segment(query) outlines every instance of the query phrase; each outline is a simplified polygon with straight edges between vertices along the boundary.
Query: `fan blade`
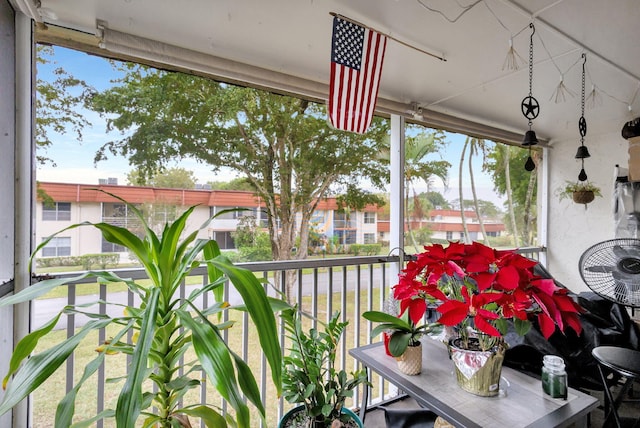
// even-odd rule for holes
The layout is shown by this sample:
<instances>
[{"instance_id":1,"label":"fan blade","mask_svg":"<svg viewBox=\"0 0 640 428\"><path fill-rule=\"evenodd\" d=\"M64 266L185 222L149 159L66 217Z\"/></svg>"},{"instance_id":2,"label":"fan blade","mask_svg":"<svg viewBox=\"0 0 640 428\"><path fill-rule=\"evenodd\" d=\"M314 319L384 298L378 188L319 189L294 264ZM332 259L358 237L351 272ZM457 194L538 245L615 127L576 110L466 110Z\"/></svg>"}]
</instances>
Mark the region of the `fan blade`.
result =
<instances>
[{"instance_id":1,"label":"fan blade","mask_svg":"<svg viewBox=\"0 0 640 428\"><path fill-rule=\"evenodd\" d=\"M583 269L588 272L607 273L611 273L616 271L616 267L614 266L587 266Z\"/></svg>"},{"instance_id":2,"label":"fan blade","mask_svg":"<svg viewBox=\"0 0 640 428\"><path fill-rule=\"evenodd\" d=\"M613 278L619 283L624 285L628 291L635 292L640 290L640 275L636 274L628 273L621 271L613 271L612 274Z\"/></svg>"}]
</instances>

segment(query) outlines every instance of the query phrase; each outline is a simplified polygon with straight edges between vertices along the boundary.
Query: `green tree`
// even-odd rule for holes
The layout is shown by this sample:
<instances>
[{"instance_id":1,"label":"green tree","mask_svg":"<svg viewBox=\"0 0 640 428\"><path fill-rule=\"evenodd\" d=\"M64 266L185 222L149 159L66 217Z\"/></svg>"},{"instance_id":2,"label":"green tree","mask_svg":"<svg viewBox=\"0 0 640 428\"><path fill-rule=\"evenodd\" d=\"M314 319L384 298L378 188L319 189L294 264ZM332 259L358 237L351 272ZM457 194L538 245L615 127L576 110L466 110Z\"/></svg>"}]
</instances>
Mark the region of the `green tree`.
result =
<instances>
[{"instance_id":1,"label":"green tree","mask_svg":"<svg viewBox=\"0 0 640 428\"><path fill-rule=\"evenodd\" d=\"M242 246L238 247L241 261L253 262L254 261L265 261L272 260L272 255L270 243L269 234L261 230L256 232L254 240L254 244L247 246Z\"/></svg>"},{"instance_id":2,"label":"green tree","mask_svg":"<svg viewBox=\"0 0 640 428\"><path fill-rule=\"evenodd\" d=\"M442 209L450 209L450 203L446 200L442 194L436 191L429 191L424 194L430 203L433 208L439 207Z\"/></svg>"},{"instance_id":3,"label":"green tree","mask_svg":"<svg viewBox=\"0 0 640 428\"><path fill-rule=\"evenodd\" d=\"M51 80L45 80L38 78L36 82L36 104L35 127L35 137L37 149L37 160L39 164L50 163L55 167L55 162L46 156L46 151L52 144L51 133L62 135L70 133L74 134L78 141L82 141L84 127L91 124L78 108L83 105L83 100L92 92L92 88L83 81L75 78L69 74L61 67L57 67L53 71L55 78ZM37 45L36 52L36 59L37 67L56 64L53 58L56 50L51 46Z\"/></svg>"},{"instance_id":4,"label":"green tree","mask_svg":"<svg viewBox=\"0 0 640 428\"><path fill-rule=\"evenodd\" d=\"M234 232L231 233L236 248L244 247L254 245L256 240L256 236L258 231L256 220L254 216L248 215L244 215L239 221Z\"/></svg>"},{"instance_id":5,"label":"green tree","mask_svg":"<svg viewBox=\"0 0 640 428\"><path fill-rule=\"evenodd\" d=\"M478 207L476 212L483 216L484 218L495 219L500 218L503 213L493 202L481 199L477 199ZM471 206L475 201L466 198L463 202L465 207ZM459 209L460 205L459 199L456 199L451 202L451 205Z\"/></svg>"},{"instance_id":6,"label":"green tree","mask_svg":"<svg viewBox=\"0 0 640 428\"><path fill-rule=\"evenodd\" d=\"M428 183L435 177L439 177L445 184L447 180L447 173L451 165L448 161L442 160L441 154L448 144L444 131L430 129L408 123L406 131L404 175L405 199L405 218L407 234L412 241L412 245L416 246L416 240L412 230L412 222L423 219L427 209L424 205L424 200L418 198L415 187L418 182ZM390 157L389 150L381 153L380 157L388 161ZM409 199L412 192L414 199ZM438 155L440 159L433 159Z\"/></svg>"},{"instance_id":7,"label":"green tree","mask_svg":"<svg viewBox=\"0 0 640 428\"><path fill-rule=\"evenodd\" d=\"M196 179L193 172L181 167L173 167L156 173L151 177L147 178L137 170L130 171L127 175L127 182L131 185L163 188L184 189L193 189L196 183Z\"/></svg>"},{"instance_id":8,"label":"green tree","mask_svg":"<svg viewBox=\"0 0 640 428\"><path fill-rule=\"evenodd\" d=\"M336 130L327 123L325 105L254 89L229 85L190 75L153 69L139 65L126 63L123 67L123 77L116 80L114 86L91 97L87 106L107 117L108 130L124 132L122 137L106 142L96 154L96 162L106 158L109 153L128 156L130 162L147 178L172 159L191 158L209 165L214 171L226 166L246 178L266 206L269 233L274 260L290 258L297 234L301 240L295 258L307 258L309 221L320 200L328 195L330 190L337 194L342 193L347 185L354 185L364 179L382 189L388 178L387 162L377 155L388 148L388 121L375 117L367 134L359 135ZM302 227L296 227L296 215Z\"/></svg>"},{"instance_id":9,"label":"green tree","mask_svg":"<svg viewBox=\"0 0 640 428\"><path fill-rule=\"evenodd\" d=\"M255 187L244 177L238 177L240 178L235 178L228 182L218 181L209 182L209 184L213 190L226 190L249 191L255 191Z\"/></svg>"},{"instance_id":10,"label":"green tree","mask_svg":"<svg viewBox=\"0 0 640 428\"><path fill-rule=\"evenodd\" d=\"M438 177L446 184L448 170L451 166L449 162L444 160L434 160L429 158L440 153L447 145L444 132L439 130L425 132L421 126L409 125L406 133L411 135L417 132L416 136L407 136L405 143L405 163L404 167L405 183L405 207L407 230L412 245L417 248L416 238L412 228L412 221L420 221L425 217L427 209L424 205L422 199L418 197L415 187L416 183L421 181L427 183L434 177ZM410 191L413 195L411 209L409 209Z\"/></svg>"},{"instance_id":11,"label":"green tree","mask_svg":"<svg viewBox=\"0 0 640 428\"><path fill-rule=\"evenodd\" d=\"M537 177L536 170L530 173L523 168L529 154L528 150L520 147L497 144L495 149L488 156L484 166L485 170L491 174L495 190L502 195L506 195L507 199L508 213L510 220L507 224L515 239L514 246L533 244L535 233L534 215L536 208L535 203L537 191ZM533 150L532 155L534 162L538 163L541 155L539 151Z\"/></svg>"}]
</instances>

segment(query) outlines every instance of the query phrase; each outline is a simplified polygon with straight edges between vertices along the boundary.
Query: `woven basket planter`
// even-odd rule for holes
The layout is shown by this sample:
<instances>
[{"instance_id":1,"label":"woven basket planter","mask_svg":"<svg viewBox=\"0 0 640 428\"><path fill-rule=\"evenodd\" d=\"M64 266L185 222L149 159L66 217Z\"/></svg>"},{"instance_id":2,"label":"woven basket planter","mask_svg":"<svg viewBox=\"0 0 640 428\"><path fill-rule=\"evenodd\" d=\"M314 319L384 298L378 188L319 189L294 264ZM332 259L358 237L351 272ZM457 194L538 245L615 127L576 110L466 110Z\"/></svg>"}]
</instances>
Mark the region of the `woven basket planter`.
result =
<instances>
[{"instance_id":1,"label":"woven basket planter","mask_svg":"<svg viewBox=\"0 0 640 428\"><path fill-rule=\"evenodd\" d=\"M593 201L595 197L595 195L593 191L589 190L585 190L583 191L579 191L573 192L572 197L574 202L577 203L583 204L587 204Z\"/></svg>"},{"instance_id":2,"label":"woven basket planter","mask_svg":"<svg viewBox=\"0 0 640 428\"><path fill-rule=\"evenodd\" d=\"M421 373L422 367L422 345L421 343L417 346L408 346L405 352L400 356L396 358L398 365L399 370L403 373L409 375L416 375Z\"/></svg>"}]
</instances>

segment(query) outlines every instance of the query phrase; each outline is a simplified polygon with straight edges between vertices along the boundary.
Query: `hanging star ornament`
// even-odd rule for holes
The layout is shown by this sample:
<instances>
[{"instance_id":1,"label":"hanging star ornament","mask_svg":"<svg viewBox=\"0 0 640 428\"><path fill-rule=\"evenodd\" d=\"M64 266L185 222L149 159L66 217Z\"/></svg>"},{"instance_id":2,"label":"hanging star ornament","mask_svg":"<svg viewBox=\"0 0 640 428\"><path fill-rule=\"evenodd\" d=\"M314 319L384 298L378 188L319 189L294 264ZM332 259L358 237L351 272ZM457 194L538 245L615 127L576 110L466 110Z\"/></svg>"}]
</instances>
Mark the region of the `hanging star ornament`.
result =
<instances>
[{"instance_id":1,"label":"hanging star ornament","mask_svg":"<svg viewBox=\"0 0 640 428\"><path fill-rule=\"evenodd\" d=\"M539 111L539 104L537 100L533 96L529 95L523 99L521 105L521 109L522 113L527 119L532 120L538 117Z\"/></svg>"}]
</instances>

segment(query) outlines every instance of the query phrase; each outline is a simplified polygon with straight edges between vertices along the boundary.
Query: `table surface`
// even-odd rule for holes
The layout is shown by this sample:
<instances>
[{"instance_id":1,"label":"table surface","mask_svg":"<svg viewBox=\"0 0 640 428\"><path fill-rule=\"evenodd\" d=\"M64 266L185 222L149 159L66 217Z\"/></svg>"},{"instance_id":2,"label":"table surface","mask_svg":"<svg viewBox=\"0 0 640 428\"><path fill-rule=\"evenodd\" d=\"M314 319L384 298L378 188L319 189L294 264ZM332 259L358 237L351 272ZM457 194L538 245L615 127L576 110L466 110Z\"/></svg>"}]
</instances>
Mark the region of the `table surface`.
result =
<instances>
[{"instance_id":1,"label":"table surface","mask_svg":"<svg viewBox=\"0 0 640 428\"><path fill-rule=\"evenodd\" d=\"M393 357L387 356L381 342L353 349L348 352L358 361L396 386L419 403L445 419L456 427L538 427L542 428L567 426L575 422L585 422L588 414L599 405L598 399L569 387L567 400L553 398L543 393L540 380L507 367L503 367L500 394L495 397L481 397L462 390L457 384L453 370L453 363L449 358L446 346L442 343L429 338L423 338L423 365L421 375L405 375L398 370L397 363Z\"/></svg>"}]
</instances>

